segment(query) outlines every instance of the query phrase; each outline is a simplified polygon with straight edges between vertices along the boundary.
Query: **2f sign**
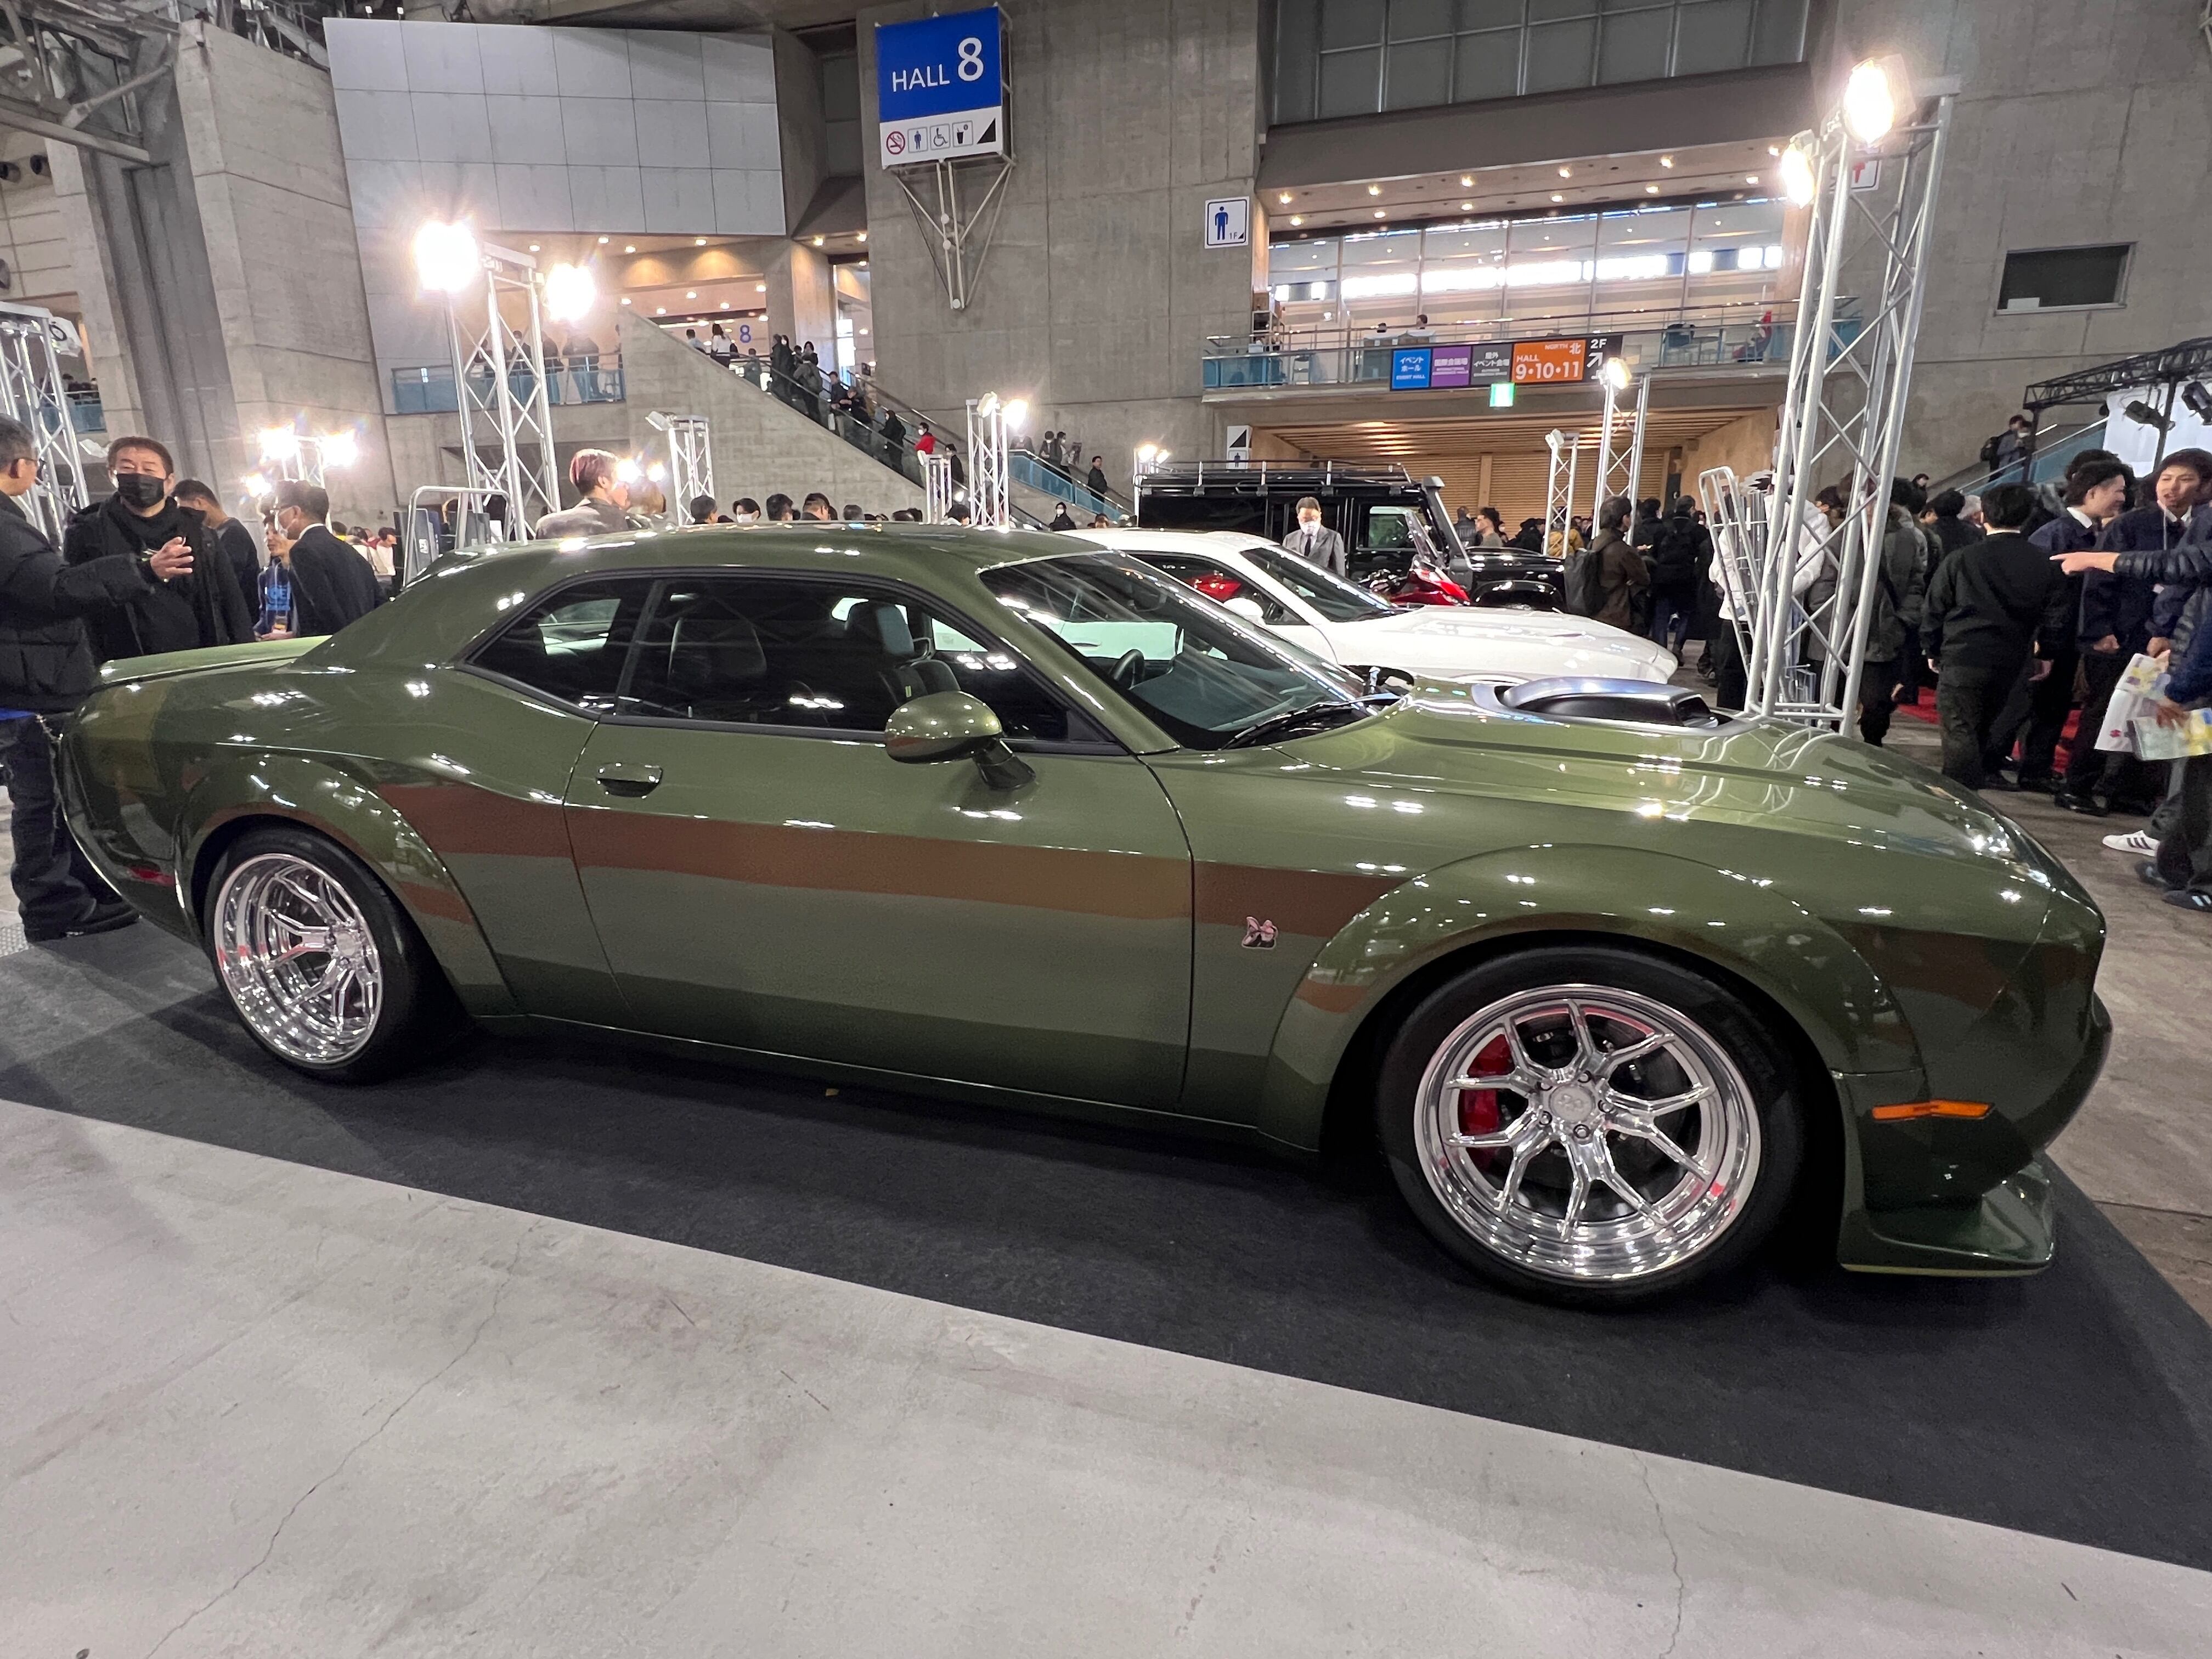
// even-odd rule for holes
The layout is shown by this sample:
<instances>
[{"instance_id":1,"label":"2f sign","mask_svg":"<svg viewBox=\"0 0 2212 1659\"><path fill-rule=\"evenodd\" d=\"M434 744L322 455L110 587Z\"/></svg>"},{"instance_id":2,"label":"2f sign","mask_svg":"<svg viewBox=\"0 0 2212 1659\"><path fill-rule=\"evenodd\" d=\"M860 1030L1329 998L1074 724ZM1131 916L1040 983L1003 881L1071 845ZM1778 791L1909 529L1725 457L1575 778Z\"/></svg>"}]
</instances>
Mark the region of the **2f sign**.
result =
<instances>
[{"instance_id":1,"label":"2f sign","mask_svg":"<svg viewBox=\"0 0 2212 1659\"><path fill-rule=\"evenodd\" d=\"M1208 248L1231 248L1248 246L1249 231L1249 199L1239 198L1208 201L1206 204L1204 246Z\"/></svg>"}]
</instances>

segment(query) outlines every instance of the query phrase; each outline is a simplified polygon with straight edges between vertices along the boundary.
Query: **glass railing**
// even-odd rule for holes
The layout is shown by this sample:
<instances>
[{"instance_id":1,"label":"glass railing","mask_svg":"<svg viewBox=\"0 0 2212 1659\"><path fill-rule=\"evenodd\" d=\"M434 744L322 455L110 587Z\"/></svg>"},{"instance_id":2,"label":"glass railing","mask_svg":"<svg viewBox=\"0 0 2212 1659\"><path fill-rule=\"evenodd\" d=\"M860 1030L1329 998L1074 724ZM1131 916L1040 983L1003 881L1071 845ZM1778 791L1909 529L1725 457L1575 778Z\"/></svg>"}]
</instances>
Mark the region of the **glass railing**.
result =
<instances>
[{"instance_id":1,"label":"glass railing","mask_svg":"<svg viewBox=\"0 0 2212 1659\"><path fill-rule=\"evenodd\" d=\"M99 433L106 430L104 407L97 387L71 388L66 394L72 430L80 434Z\"/></svg>"},{"instance_id":2,"label":"glass railing","mask_svg":"<svg viewBox=\"0 0 2212 1659\"><path fill-rule=\"evenodd\" d=\"M1121 524L1130 521L1129 509L1109 495L1103 496L1073 477L1065 469L1054 465L1030 451L1017 449L1009 453L1009 475L1012 481L1066 502L1083 515L1105 517L1110 523Z\"/></svg>"},{"instance_id":3,"label":"glass railing","mask_svg":"<svg viewBox=\"0 0 2212 1659\"><path fill-rule=\"evenodd\" d=\"M1993 471L1978 460L1930 486L1930 494L1954 488L1966 495L1979 495L2002 483L2051 483L2062 478L2073 459L2085 450L2102 446L2107 428L2106 420L2101 416L2088 423L2048 435L2039 434L2038 447L2026 471L2017 462Z\"/></svg>"},{"instance_id":4,"label":"glass railing","mask_svg":"<svg viewBox=\"0 0 2212 1659\"><path fill-rule=\"evenodd\" d=\"M619 403L625 399L620 354L609 352L559 361L549 356L546 363L548 402L555 405ZM397 368L390 371L395 414L456 412L458 404L452 367L449 363ZM527 401L534 392L534 376L526 367L509 370L509 387L516 398ZM479 402L489 404L491 382L487 374L479 386Z\"/></svg>"},{"instance_id":5,"label":"glass railing","mask_svg":"<svg viewBox=\"0 0 2212 1659\"><path fill-rule=\"evenodd\" d=\"M1253 337L1213 337L1207 341L1203 384L1207 391L1255 387L1363 385L1411 390L1476 388L1515 376L1515 345L1582 342L1586 356L1620 356L1636 374L1664 368L1786 368L1794 337L1794 325L1765 308L1756 314L1692 313L1656 319L1651 314L1555 316L1353 333L1344 330L1273 331ZM1841 350L1861 332L1861 319L1846 314L1833 325L1832 350ZM1427 348L1429 357L1408 363L1401 354ZM1547 378L1522 373L1522 382L1542 384ZM1522 357L1534 363L1540 355L1528 350Z\"/></svg>"}]
</instances>

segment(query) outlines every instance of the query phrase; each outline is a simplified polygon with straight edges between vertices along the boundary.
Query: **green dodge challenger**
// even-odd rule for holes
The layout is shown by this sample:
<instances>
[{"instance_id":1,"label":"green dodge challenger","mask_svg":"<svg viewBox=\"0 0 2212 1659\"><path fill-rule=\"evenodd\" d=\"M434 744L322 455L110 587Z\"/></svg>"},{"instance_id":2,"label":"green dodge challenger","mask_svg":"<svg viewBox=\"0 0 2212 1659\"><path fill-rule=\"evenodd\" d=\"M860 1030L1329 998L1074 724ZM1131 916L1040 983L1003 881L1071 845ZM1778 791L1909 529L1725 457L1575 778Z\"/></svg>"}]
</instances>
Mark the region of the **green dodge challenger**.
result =
<instances>
[{"instance_id":1,"label":"green dodge challenger","mask_svg":"<svg viewBox=\"0 0 2212 1659\"><path fill-rule=\"evenodd\" d=\"M825 1076L1318 1149L1378 1139L1406 1199L1443 1248L1491 1279L1555 1300L1625 1303L1741 1262L1796 1206L1836 1204L1837 1252L1851 1268L1951 1274L2032 1272L2053 1251L2049 1177L2038 1158L2091 1088L2110 1034L2094 984L2104 924L2090 898L2036 842L1930 771L1834 735L1720 717L1676 688L1601 681L1424 683L1322 663L1139 563L1042 534L827 524L632 534L465 552L340 635L117 663L64 738L70 819L96 866L155 922L205 947L242 1023L282 1061L327 1079L368 1079L424 1054L459 1024L594 1028Z\"/></svg>"}]
</instances>

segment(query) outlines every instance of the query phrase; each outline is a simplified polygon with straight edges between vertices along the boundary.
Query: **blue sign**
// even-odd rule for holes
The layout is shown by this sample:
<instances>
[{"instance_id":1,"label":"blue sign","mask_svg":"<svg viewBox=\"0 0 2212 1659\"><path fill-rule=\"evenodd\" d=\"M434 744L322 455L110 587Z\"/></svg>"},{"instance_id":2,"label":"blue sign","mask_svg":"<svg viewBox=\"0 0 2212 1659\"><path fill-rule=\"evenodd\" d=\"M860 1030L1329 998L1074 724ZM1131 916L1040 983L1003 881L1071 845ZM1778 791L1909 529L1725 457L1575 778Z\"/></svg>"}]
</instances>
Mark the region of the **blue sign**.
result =
<instances>
[{"instance_id":1,"label":"blue sign","mask_svg":"<svg viewBox=\"0 0 2212 1659\"><path fill-rule=\"evenodd\" d=\"M1422 347L1395 349L1392 356L1390 385L1393 390L1428 389L1431 380L1431 348Z\"/></svg>"},{"instance_id":2,"label":"blue sign","mask_svg":"<svg viewBox=\"0 0 2212 1659\"><path fill-rule=\"evenodd\" d=\"M1006 154L1000 12L993 7L875 27L880 161L887 168L973 155Z\"/></svg>"}]
</instances>

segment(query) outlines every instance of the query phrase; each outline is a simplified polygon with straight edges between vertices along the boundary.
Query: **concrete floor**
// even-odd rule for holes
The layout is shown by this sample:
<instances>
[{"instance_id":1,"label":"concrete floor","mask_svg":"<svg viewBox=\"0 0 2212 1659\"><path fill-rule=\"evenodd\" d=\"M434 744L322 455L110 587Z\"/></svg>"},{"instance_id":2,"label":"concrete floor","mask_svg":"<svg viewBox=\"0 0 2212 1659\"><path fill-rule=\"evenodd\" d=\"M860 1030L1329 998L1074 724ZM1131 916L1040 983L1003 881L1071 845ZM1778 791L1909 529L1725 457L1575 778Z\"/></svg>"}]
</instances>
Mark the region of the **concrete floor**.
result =
<instances>
[{"instance_id":1,"label":"concrete floor","mask_svg":"<svg viewBox=\"0 0 2212 1659\"><path fill-rule=\"evenodd\" d=\"M2201 1655L2212 1618L2211 1573L1024 1322L85 1118L0 1102L0 1258L9 1263L0 1375L0 1650L12 1656L593 1655L1371 1654L2011 1656Z\"/></svg>"}]
</instances>

